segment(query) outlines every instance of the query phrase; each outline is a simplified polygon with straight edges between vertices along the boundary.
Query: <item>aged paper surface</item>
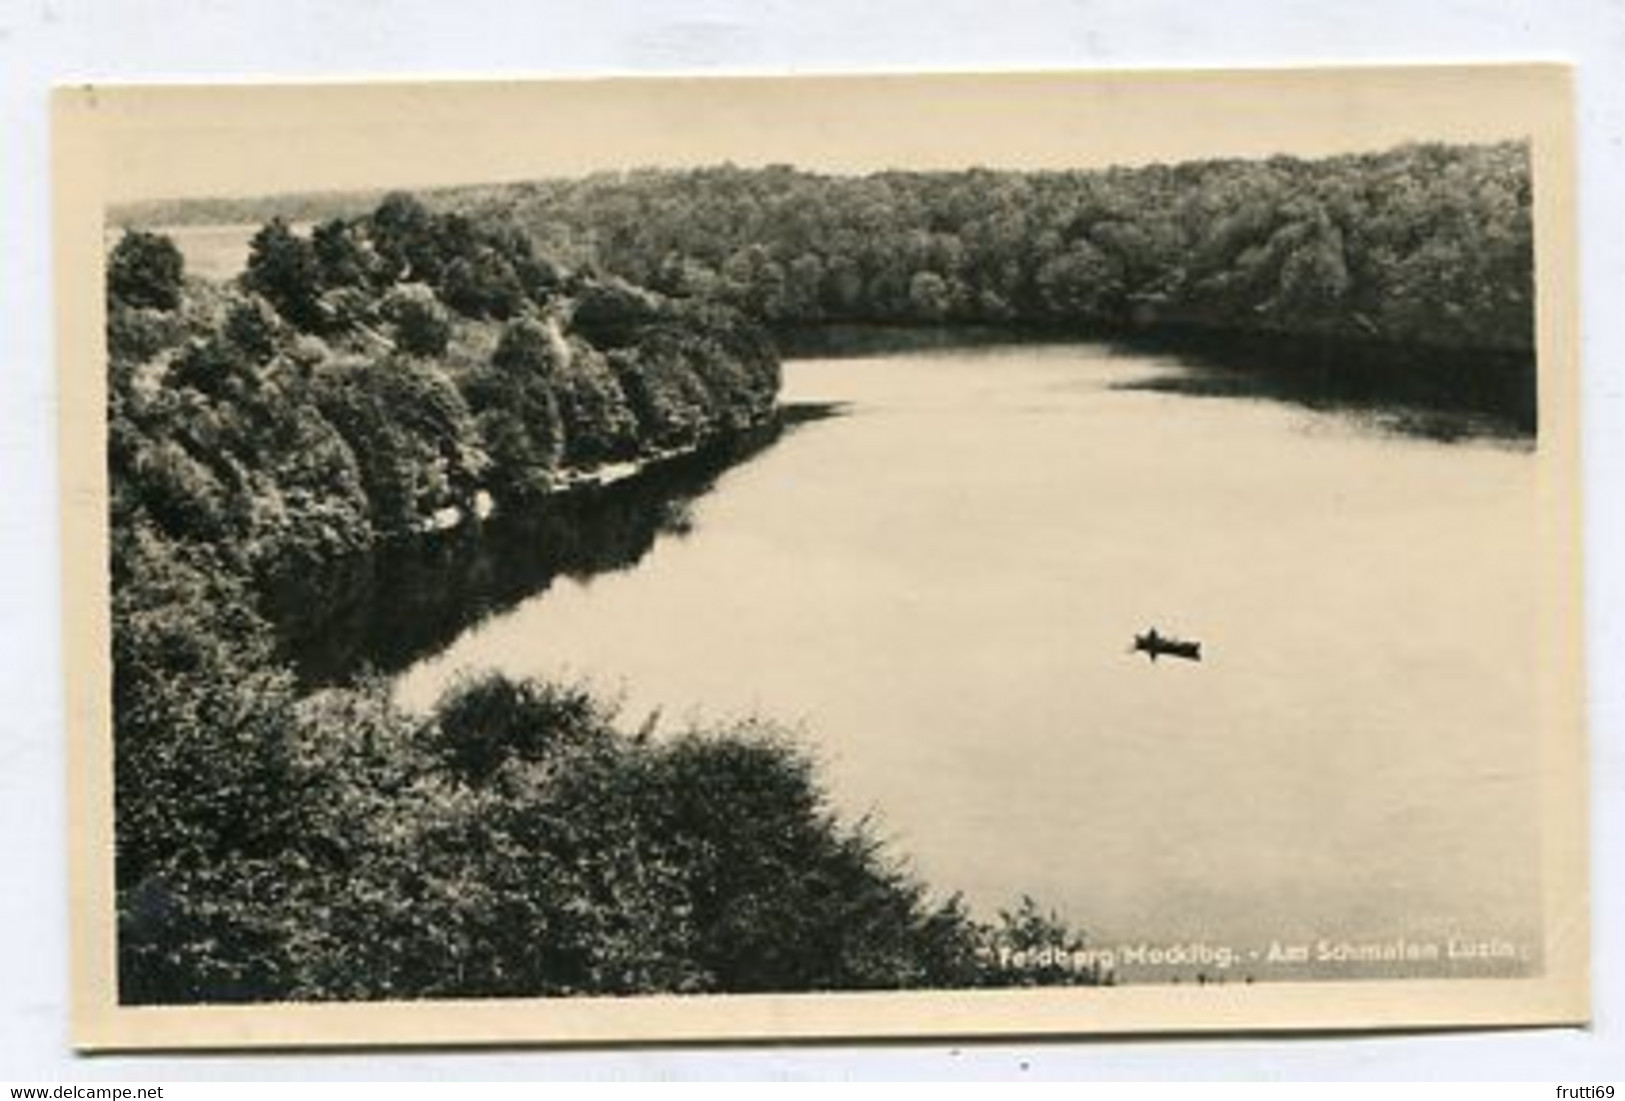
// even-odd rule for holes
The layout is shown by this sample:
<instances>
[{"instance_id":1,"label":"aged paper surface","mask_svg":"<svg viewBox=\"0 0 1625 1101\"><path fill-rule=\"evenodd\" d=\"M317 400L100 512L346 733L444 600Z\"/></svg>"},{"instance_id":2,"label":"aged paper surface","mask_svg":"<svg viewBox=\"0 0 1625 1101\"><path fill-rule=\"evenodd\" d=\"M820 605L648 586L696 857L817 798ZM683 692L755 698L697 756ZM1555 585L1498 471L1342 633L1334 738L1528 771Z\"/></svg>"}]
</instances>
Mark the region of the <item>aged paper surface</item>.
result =
<instances>
[{"instance_id":1,"label":"aged paper surface","mask_svg":"<svg viewBox=\"0 0 1625 1101\"><path fill-rule=\"evenodd\" d=\"M1068 73L62 89L57 100L56 138L66 635L68 642L76 1044L89 1049L404 1044L543 1043L1452 1027L1585 1021L1588 963L1573 152L1569 75L1558 66L1461 66L1217 72ZM499 184L633 170L782 165L843 178L878 172L1085 171L1220 159L1320 158L1379 152L1419 141L1461 145L1527 141L1534 253L1538 424L1527 447L1507 449L1524 471L1521 495L1498 502L1521 528L1524 569L1515 581L1526 662L1476 665L1466 680L1422 662L1415 676L1439 678L1443 707L1515 682L1534 719L1509 729L1517 752L1508 762L1463 760L1444 780L1461 786L1505 784L1518 856L1428 846L1426 807L1384 804L1382 795L1351 784L1281 804L1292 812L1375 799L1359 834L1481 871L1460 880L1471 891L1504 874L1518 921L1455 935L1361 930L1358 915L1314 935L1315 910L1280 935L1170 932L1148 938L1121 927L1085 943L1150 968L1113 985L1062 987L377 999L225 1004L220 1000L120 1001L114 779L105 262L123 211L144 203ZM960 871L944 875L945 858L926 860L933 890L966 889L995 863L1050 868L1064 887L1070 849L1016 853L1043 829L1002 841L995 826ZM1242 832L1252 876L1281 890L1250 899L1258 916L1291 909L1297 870L1264 834ZM1392 885L1340 854L1301 866L1310 894L1344 877L1382 894ZM1246 978L1154 969L1170 953L1206 960L1229 947L1258 961ZM1434 964L1414 974L1336 969L1338 951ZM1447 866L1413 866L1380 862L1427 898L1426 882L1453 883ZM1123 863L1150 859L1114 837L1108 823L1076 845L1121 850ZM1230 674L1222 631L1207 633L1205 674ZM1203 929L1202 892L1187 883L1172 904L1195 907L1194 917L1167 930ZM1464 563L1481 553L1467 533L1427 556ZM1380 648L1428 626L1398 621L1362 640ZM1219 547L1196 527L1178 533L1192 561ZM1281 686L1239 680L1234 699L1273 701ZM844 812L898 813L865 791ZM1416 712L1415 753L1429 754L1427 724L1442 718ZM1322 955L1328 970L1293 972L1297 952ZM1433 491L1434 482L1396 482L1392 499ZM923 821L904 824L902 841L931 842ZM1485 972L1476 960L1505 950L1513 964ZM1170 828L1158 845L1199 847ZM979 669L991 693L1001 682L990 661ZM1065 915L1087 930L1096 919L1084 908ZM1313 833L1313 815L1278 828ZM1245 820L1255 805L1238 797L1232 817ZM1002 802L1021 804L1024 790L1000 790ZM1476 625L1455 625L1469 649ZM928 684L923 700L953 690Z\"/></svg>"}]
</instances>

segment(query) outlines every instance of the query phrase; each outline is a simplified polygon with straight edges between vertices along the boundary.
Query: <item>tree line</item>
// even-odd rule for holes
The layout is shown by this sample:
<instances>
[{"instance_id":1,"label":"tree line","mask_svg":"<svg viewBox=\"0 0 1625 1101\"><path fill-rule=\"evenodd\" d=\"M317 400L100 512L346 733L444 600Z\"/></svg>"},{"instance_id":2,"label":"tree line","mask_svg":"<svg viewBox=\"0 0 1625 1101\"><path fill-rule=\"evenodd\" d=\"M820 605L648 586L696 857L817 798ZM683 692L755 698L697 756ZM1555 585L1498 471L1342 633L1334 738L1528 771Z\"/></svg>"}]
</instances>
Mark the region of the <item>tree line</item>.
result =
<instances>
[{"instance_id":1,"label":"tree line","mask_svg":"<svg viewBox=\"0 0 1625 1101\"><path fill-rule=\"evenodd\" d=\"M365 218L324 222L306 237L275 218L254 237L246 270L234 286L183 278L181 254L166 237L137 231L126 234L108 258L109 450L116 529L150 526L171 540L218 548L252 572L292 569L419 530L450 510L466 515L482 490L500 506L541 499L575 472L688 447L769 416L778 386L777 354L758 325L724 304L675 301L612 277L565 276L518 234L453 214L435 215L409 195L391 195Z\"/></svg>"},{"instance_id":2,"label":"tree line","mask_svg":"<svg viewBox=\"0 0 1625 1101\"><path fill-rule=\"evenodd\" d=\"M572 472L693 446L758 422L773 409L778 361L759 323L724 301L674 297L550 258L509 220L435 211L400 193L360 216L328 219L304 235L275 218L254 237L246 272L229 286L189 278L175 244L158 234L127 232L108 256L107 313L116 857L120 997L126 1004L846 988L1106 981L1100 972L1002 971L1000 948L1071 948L1077 934L1028 901L988 925L927 892L862 824L837 818L804 753L765 722L652 737L579 688L485 677L459 684L426 717L400 712L378 682L305 692L279 656L265 597L278 582L474 509L481 492L503 509L544 508Z\"/></svg>"},{"instance_id":3,"label":"tree line","mask_svg":"<svg viewBox=\"0 0 1625 1101\"><path fill-rule=\"evenodd\" d=\"M1533 342L1531 183L1527 142L1475 145L1434 143L1322 158L1222 159L1073 171L966 170L829 175L784 166L602 172L577 179L438 189L423 196L432 209L497 219L525 233L537 248L574 267L611 273L670 295L710 297L733 303L776 326L838 322L1038 324L1097 330L1180 325L1529 352ZM257 220L267 209L298 209L306 220L354 212L356 195L304 195L265 200L200 200L132 206L124 216L149 223Z\"/></svg>"},{"instance_id":4,"label":"tree line","mask_svg":"<svg viewBox=\"0 0 1625 1101\"><path fill-rule=\"evenodd\" d=\"M442 189L425 195L432 209L506 224L546 254L578 271L610 273L678 300L733 305L803 347L821 348L838 325L989 326L1172 345L1216 363L1269 374L1269 389L1311 400L1468 414L1504 433L1533 435L1536 425L1531 181L1527 142L1486 145L1412 144L1386 151L1319 158L1225 159L1073 171L887 171L858 176L827 175L784 166L602 172L578 179ZM267 201L239 200L206 204L149 204L131 213L196 221L264 210ZM354 196L298 196L305 214L352 211Z\"/></svg>"},{"instance_id":5,"label":"tree line","mask_svg":"<svg viewBox=\"0 0 1625 1101\"><path fill-rule=\"evenodd\" d=\"M1524 142L1479 146L1426 144L1318 159L1215 160L1084 171L883 172L859 177L822 175L788 167L649 170L442 193L435 201L447 208L501 214L561 254L673 295L720 298L778 326L834 322L1036 324L1097 332L1163 326L1318 335L1452 347L1530 350L1534 338L1529 155Z\"/></svg>"}]
</instances>

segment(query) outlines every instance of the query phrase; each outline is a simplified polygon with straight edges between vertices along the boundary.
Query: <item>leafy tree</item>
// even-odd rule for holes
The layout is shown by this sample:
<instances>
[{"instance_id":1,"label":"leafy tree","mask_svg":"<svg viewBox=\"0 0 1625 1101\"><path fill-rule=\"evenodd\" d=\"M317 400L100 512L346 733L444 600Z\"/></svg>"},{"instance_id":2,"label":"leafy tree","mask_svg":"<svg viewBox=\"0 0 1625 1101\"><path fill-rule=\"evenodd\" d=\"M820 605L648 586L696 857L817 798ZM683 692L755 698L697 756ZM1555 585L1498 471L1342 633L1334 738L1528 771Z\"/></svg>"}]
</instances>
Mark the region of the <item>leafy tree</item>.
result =
<instances>
[{"instance_id":1,"label":"leafy tree","mask_svg":"<svg viewBox=\"0 0 1625 1101\"><path fill-rule=\"evenodd\" d=\"M930 271L916 272L910 282L909 293L910 311L913 318L928 323L940 322L947 317L952 305L949 286L942 276Z\"/></svg>"},{"instance_id":2,"label":"leafy tree","mask_svg":"<svg viewBox=\"0 0 1625 1101\"><path fill-rule=\"evenodd\" d=\"M320 283L327 288L343 287L372 288L383 279L382 262L359 224L335 218L317 224L311 232L311 245L318 267Z\"/></svg>"},{"instance_id":3,"label":"leafy tree","mask_svg":"<svg viewBox=\"0 0 1625 1101\"><path fill-rule=\"evenodd\" d=\"M491 247L482 245L474 248L471 255L461 256L449 262L442 275L442 293L446 304L466 316L502 320L515 316L522 310L527 300L525 288L510 261Z\"/></svg>"},{"instance_id":4,"label":"leafy tree","mask_svg":"<svg viewBox=\"0 0 1625 1101\"><path fill-rule=\"evenodd\" d=\"M569 350L555 324L526 318L512 323L503 328L500 340L492 358L494 368L512 375L544 380L554 375L569 357Z\"/></svg>"},{"instance_id":5,"label":"leafy tree","mask_svg":"<svg viewBox=\"0 0 1625 1101\"><path fill-rule=\"evenodd\" d=\"M621 348L634 343L640 330L661 318L660 300L648 292L617 278L589 284L577 294L571 321L571 328L597 347L604 349Z\"/></svg>"},{"instance_id":6,"label":"leafy tree","mask_svg":"<svg viewBox=\"0 0 1625 1101\"><path fill-rule=\"evenodd\" d=\"M1032 897L1024 895L1014 910L1000 910L996 923L982 928L978 940L979 984L990 986L1053 986L1110 984L1115 977L1099 962L1090 962L1085 937L1054 912L1044 910Z\"/></svg>"},{"instance_id":7,"label":"leafy tree","mask_svg":"<svg viewBox=\"0 0 1625 1101\"><path fill-rule=\"evenodd\" d=\"M284 326L274 309L259 295L251 295L231 305L224 326L226 339L253 361L262 364L269 362L285 341Z\"/></svg>"},{"instance_id":8,"label":"leafy tree","mask_svg":"<svg viewBox=\"0 0 1625 1101\"><path fill-rule=\"evenodd\" d=\"M195 340L176 355L168 371L168 379L176 388L185 387L213 399L221 399L240 394L255 384L255 364L252 350L244 348L226 333Z\"/></svg>"},{"instance_id":9,"label":"leafy tree","mask_svg":"<svg viewBox=\"0 0 1625 1101\"><path fill-rule=\"evenodd\" d=\"M1064 251L1056 253L1036 272L1035 280L1040 298L1049 316L1054 319L1097 323L1109 319L1123 289L1119 271L1108 256L1086 239L1080 238Z\"/></svg>"},{"instance_id":10,"label":"leafy tree","mask_svg":"<svg viewBox=\"0 0 1625 1101\"><path fill-rule=\"evenodd\" d=\"M430 287L424 284L403 284L393 289L383 301L379 311L391 323L397 348L408 355L433 358L445 355L452 330L447 313Z\"/></svg>"},{"instance_id":11,"label":"leafy tree","mask_svg":"<svg viewBox=\"0 0 1625 1101\"><path fill-rule=\"evenodd\" d=\"M282 218L274 218L253 237L242 281L245 288L261 295L291 324L304 332L320 332L324 319L319 300L321 293L321 266L314 248L308 239L296 235Z\"/></svg>"},{"instance_id":12,"label":"leafy tree","mask_svg":"<svg viewBox=\"0 0 1625 1101\"><path fill-rule=\"evenodd\" d=\"M184 276L184 262L182 253L168 236L127 229L109 255L107 274L108 295L116 302L132 307L169 311L179 307Z\"/></svg>"},{"instance_id":13,"label":"leafy tree","mask_svg":"<svg viewBox=\"0 0 1625 1101\"><path fill-rule=\"evenodd\" d=\"M473 419L461 393L444 372L418 359L390 359L330 366L316 380L316 399L322 414L345 440L356 460L375 530L397 534L420 530L442 508L468 508L488 462L475 431Z\"/></svg>"},{"instance_id":14,"label":"leafy tree","mask_svg":"<svg viewBox=\"0 0 1625 1101\"><path fill-rule=\"evenodd\" d=\"M618 378L603 354L576 337L571 341L553 386L565 435L564 463L570 466L591 467L605 462L630 458L636 454L639 444L638 423Z\"/></svg>"},{"instance_id":15,"label":"leafy tree","mask_svg":"<svg viewBox=\"0 0 1625 1101\"><path fill-rule=\"evenodd\" d=\"M565 430L557 390L557 379L571 353L555 324L526 318L505 325L490 363L477 368L464 377L462 388L476 419L491 465L487 487L498 502L531 500L551 490L565 447Z\"/></svg>"},{"instance_id":16,"label":"leafy tree","mask_svg":"<svg viewBox=\"0 0 1625 1101\"><path fill-rule=\"evenodd\" d=\"M394 192L387 196L366 220L367 234L380 261L382 277L388 282L405 281L437 282L441 273L442 261L436 235L435 217L420 200L408 193Z\"/></svg>"}]
</instances>

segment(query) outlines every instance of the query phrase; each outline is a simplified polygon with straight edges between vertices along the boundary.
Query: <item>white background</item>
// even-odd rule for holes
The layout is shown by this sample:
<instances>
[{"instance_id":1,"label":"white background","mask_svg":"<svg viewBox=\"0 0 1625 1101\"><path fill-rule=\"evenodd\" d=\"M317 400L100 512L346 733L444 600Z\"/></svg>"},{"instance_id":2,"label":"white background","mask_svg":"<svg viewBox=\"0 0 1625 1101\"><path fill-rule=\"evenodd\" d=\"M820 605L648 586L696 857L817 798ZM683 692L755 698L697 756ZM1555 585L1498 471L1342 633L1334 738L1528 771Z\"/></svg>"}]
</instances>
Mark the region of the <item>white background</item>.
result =
<instances>
[{"instance_id":1,"label":"white background","mask_svg":"<svg viewBox=\"0 0 1625 1101\"><path fill-rule=\"evenodd\" d=\"M4 116L0 178L0 788L0 1081L462 1078L966 1077L1531 1079L1574 1084L1625 1078L1625 1015L1620 930L1625 928L1625 758L1622 629L1625 547L1619 486L1625 471L1625 170L1625 3L1620 0L1073 0L756 0L582 0L569 4L520 0L0 0L0 63ZM940 69L1331 63L1335 62L1564 59L1578 64L1582 175L1589 620L1593 753L1596 1028L1567 1030L1396 1037L781 1048L112 1058L76 1059L68 1045L64 785L62 741L47 101L50 84L86 80L331 76Z\"/></svg>"}]
</instances>

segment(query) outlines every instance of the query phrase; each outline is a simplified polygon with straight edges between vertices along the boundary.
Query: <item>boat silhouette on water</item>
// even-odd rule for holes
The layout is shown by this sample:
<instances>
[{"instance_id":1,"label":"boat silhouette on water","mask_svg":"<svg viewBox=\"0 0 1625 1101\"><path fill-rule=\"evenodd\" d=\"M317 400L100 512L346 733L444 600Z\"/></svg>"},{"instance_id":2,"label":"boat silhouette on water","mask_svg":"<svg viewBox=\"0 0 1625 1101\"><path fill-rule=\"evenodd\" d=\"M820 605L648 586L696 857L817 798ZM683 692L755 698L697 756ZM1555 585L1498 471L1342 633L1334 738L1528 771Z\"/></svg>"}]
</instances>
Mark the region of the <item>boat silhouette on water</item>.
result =
<instances>
[{"instance_id":1,"label":"boat silhouette on water","mask_svg":"<svg viewBox=\"0 0 1625 1101\"><path fill-rule=\"evenodd\" d=\"M1174 657L1192 661L1201 661L1201 643L1162 635L1154 628L1143 634L1136 634L1131 652L1144 652L1153 663L1161 656Z\"/></svg>"}]
</instances>

